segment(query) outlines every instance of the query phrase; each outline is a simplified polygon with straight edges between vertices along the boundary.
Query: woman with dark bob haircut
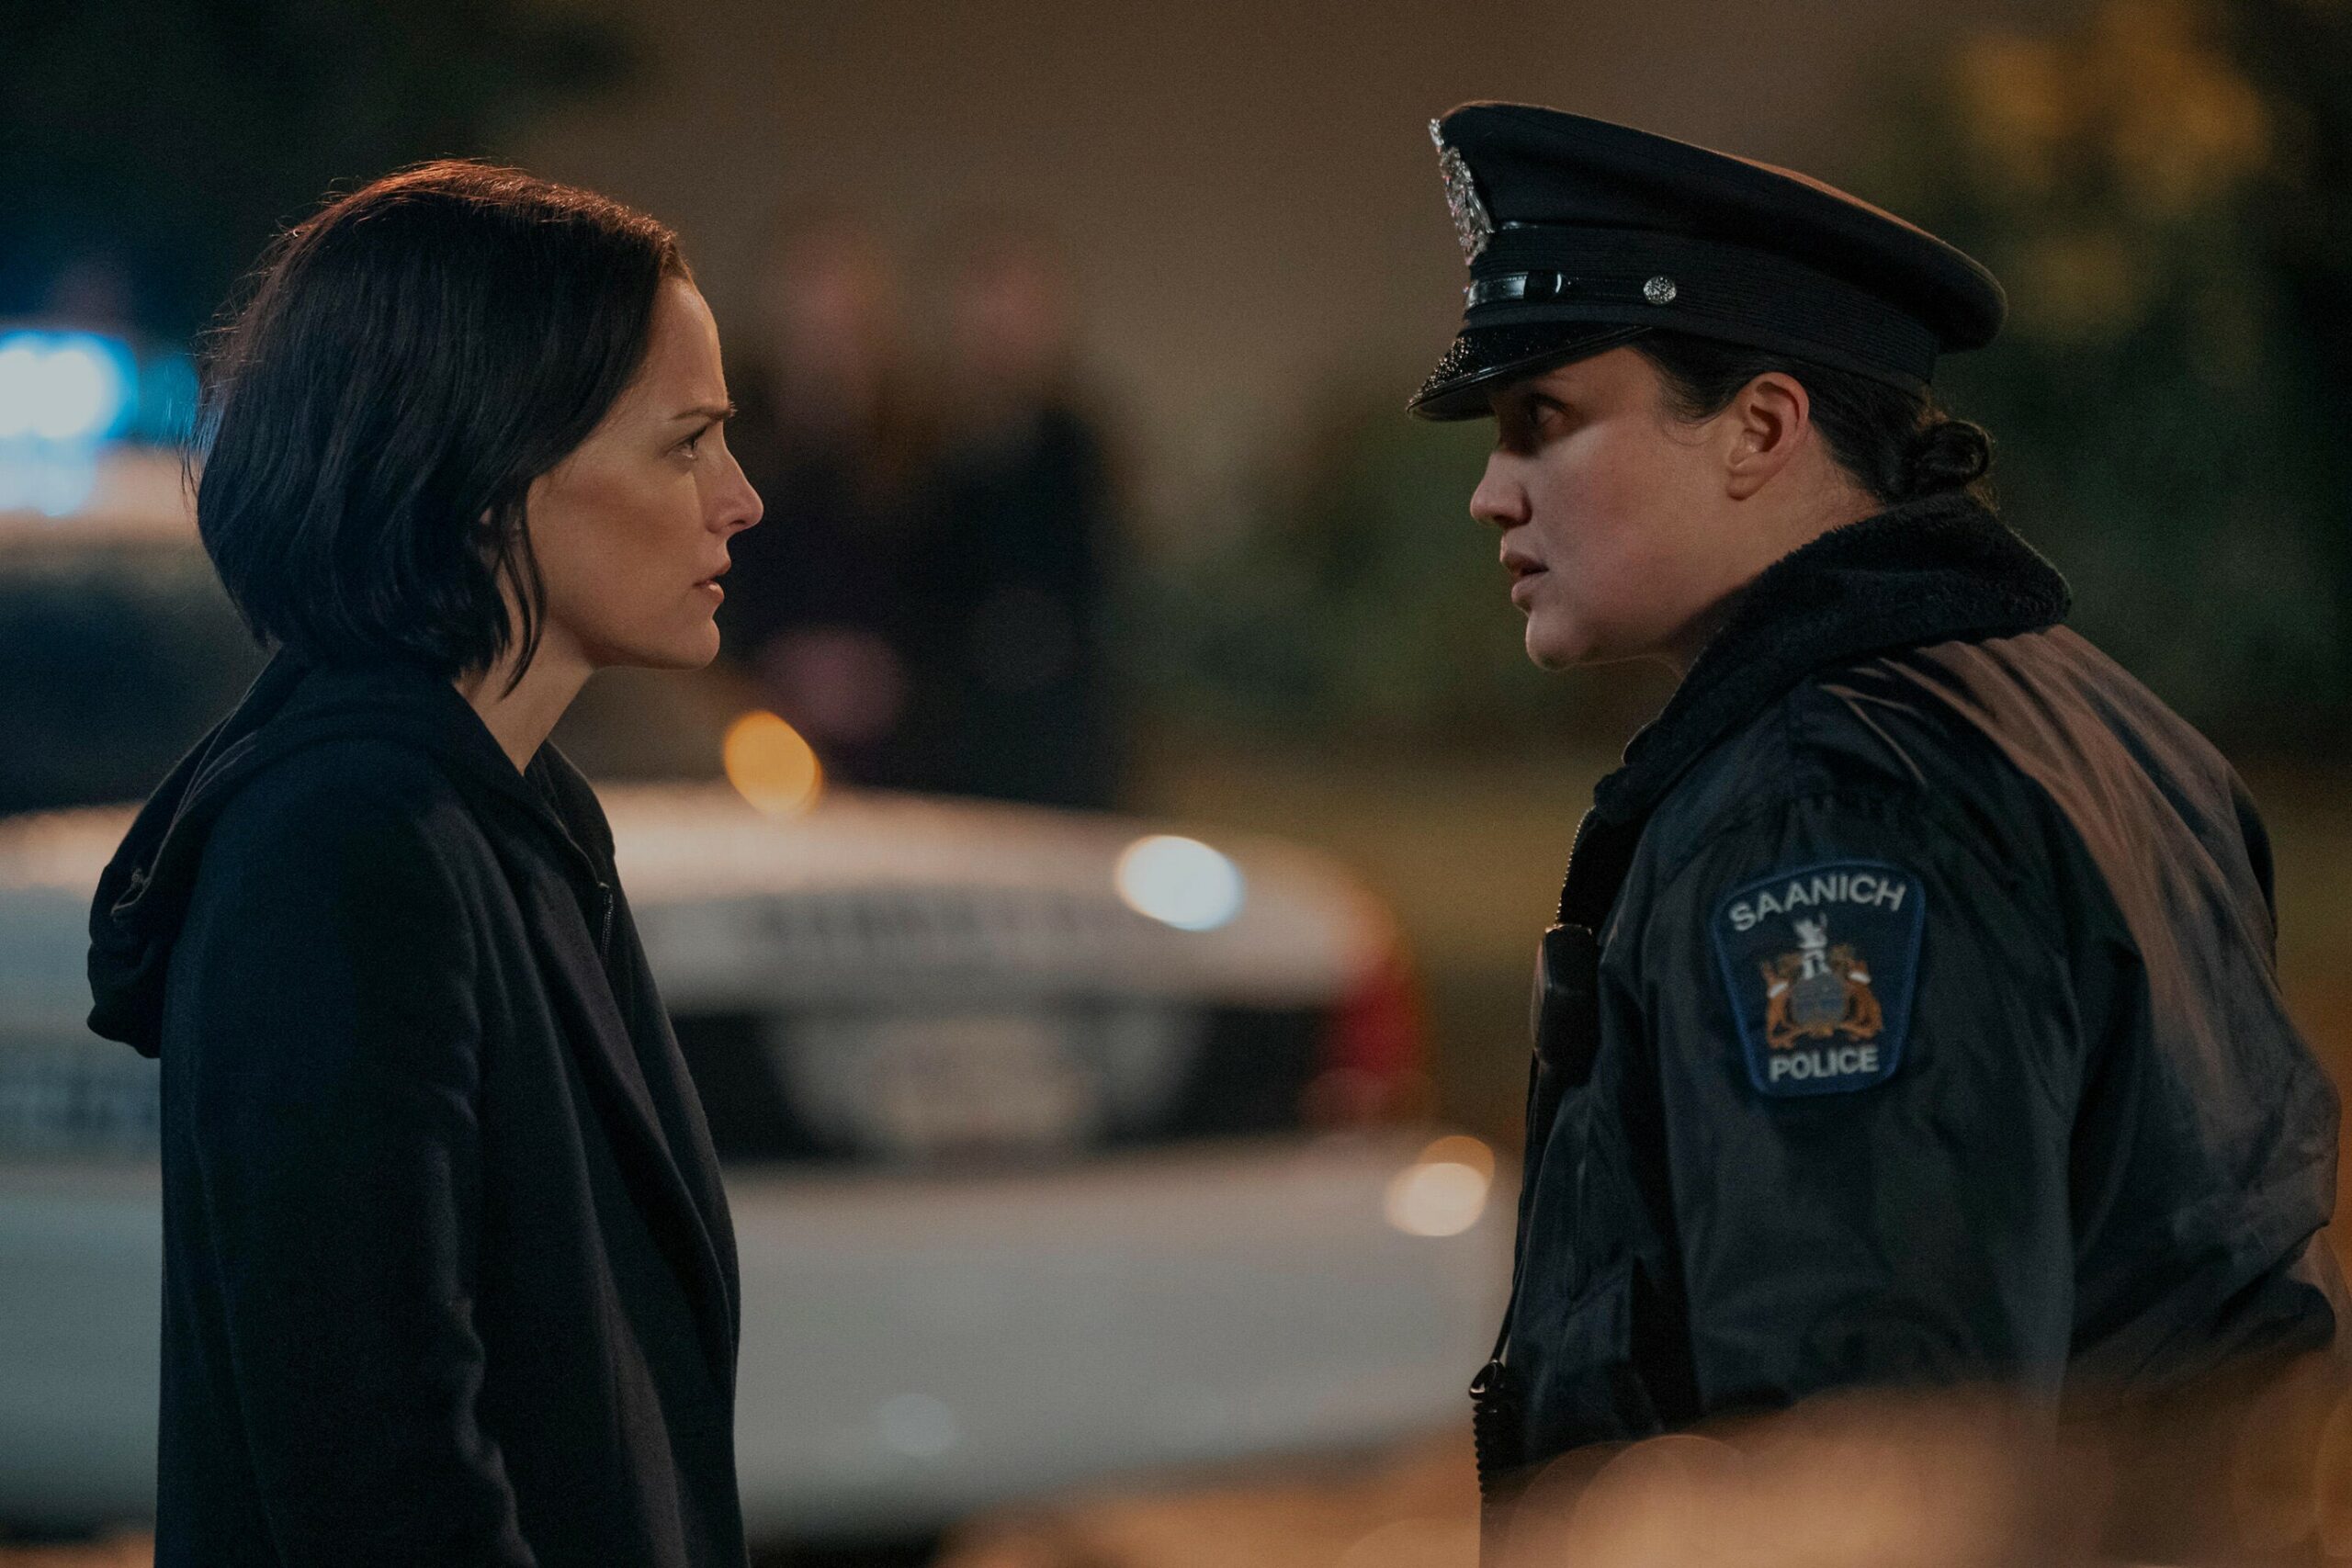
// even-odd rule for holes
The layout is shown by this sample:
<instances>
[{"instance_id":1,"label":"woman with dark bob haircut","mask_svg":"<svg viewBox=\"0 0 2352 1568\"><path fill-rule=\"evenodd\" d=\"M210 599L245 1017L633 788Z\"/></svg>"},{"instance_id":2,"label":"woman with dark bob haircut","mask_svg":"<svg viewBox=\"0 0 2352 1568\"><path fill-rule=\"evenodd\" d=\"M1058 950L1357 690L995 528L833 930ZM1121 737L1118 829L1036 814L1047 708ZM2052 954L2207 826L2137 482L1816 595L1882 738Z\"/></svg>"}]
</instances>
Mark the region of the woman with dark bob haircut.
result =
<instances>
[{"instance_id":1,"label":"woman with dark bob haircut","mask_svg":"<svg viewBox=\"0 0 2352 1568\"><path fill-rule=\"evenodd\" d=\"M167 1564L742 1564L732 1412L739 1309L732 1234L708 1133L615 876L611 838L594 793L546 738L590 674L608 665L693 669L711 660L729 539L762 513L721 434L729 409L714 322L667 228L608 200L509 170L445 161L395 175L335 201L281 238L206 357L197 522L221 581L272 658L245 697L156 790L102 879L93 912L93 1028L162 1058L165 1270L156 1561Z\"/></svg>"}]
</instances>

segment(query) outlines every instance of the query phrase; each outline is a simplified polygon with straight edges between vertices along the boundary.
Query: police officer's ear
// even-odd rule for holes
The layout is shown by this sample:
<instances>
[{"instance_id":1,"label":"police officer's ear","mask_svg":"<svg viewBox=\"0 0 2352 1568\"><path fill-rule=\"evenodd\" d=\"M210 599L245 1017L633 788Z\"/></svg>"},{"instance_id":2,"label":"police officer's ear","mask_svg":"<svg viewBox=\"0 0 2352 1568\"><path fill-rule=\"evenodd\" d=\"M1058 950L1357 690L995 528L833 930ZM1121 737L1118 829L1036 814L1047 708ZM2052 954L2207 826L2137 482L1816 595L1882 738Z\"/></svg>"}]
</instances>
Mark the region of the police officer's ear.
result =
<instances>
[{"instance_id":1,"label":"police officer's ear","mask_svg":"<svg viewBox=\"0 0 2352 1568\"><path fill-rule=\"evenodd\" d=\"M1809 395L1802 383L1787 374L1770 370L1750 379L1716 417L1721 423L1725 464L1725 492L1732 500L1747 500L1784 469L1812 440Z\"/></svg>"}]
</instances>

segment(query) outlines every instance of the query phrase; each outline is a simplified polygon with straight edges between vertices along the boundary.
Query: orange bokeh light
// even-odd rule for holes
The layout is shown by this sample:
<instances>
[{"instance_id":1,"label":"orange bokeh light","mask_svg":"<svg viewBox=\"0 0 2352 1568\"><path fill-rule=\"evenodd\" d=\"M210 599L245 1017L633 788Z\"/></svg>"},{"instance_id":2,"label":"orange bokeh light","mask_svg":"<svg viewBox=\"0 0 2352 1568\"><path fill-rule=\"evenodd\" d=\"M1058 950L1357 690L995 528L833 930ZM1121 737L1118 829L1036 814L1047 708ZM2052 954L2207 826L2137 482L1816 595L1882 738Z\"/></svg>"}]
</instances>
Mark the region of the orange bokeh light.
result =
<instances>
[{"instance_id":1,"label":"orange bokeh light","mask_svg":"<svg viewBox=\"0 0 2352 1568\"><path fill-rule=\"evenodd\" d=\"M724 738L722 752L725 772L731 784L745 800L767 815L794 817L814 807L823 789L823 771L819 759L806 739L783 718L763 709L743 714L730 724Z\"/></svg>"}]
</instances>

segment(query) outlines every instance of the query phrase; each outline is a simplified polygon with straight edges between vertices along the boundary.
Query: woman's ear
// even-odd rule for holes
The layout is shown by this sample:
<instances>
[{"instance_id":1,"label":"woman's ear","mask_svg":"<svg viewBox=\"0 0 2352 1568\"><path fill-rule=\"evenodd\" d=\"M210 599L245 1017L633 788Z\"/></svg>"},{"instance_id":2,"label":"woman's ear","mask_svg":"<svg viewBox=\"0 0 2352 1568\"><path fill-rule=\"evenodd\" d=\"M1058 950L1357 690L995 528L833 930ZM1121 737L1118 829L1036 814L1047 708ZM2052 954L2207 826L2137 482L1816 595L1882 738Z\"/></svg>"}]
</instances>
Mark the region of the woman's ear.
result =
<instances>
[{"instance_id":1,"label":"woman's ear","mask_svg":"<svg viewBox=\"0 0 2352 1568\"><path fill-rule=\"evenodd\" d=\"M1771 371L1756 377L1743 388L1720 417L1727 420L1730 438L1725 462L1725 493L1733 500L1747 500L1787 467L1810 433L1809 396L1801 382L1782 372Z\"/></svg>"}]
</instances>

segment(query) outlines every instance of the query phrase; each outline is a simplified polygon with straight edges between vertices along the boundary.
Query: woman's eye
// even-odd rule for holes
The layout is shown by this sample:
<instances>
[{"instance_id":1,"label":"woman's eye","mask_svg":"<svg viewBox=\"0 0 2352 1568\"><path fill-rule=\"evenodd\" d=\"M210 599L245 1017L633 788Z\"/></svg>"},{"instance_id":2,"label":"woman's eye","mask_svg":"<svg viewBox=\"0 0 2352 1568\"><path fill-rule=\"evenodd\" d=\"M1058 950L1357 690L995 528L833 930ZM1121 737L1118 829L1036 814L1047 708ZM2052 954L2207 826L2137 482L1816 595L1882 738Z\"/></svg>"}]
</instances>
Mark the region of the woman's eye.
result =
<instances>
[{"instance_id":1,"label":"woman's eye","mask_svg":"<svg viewBox=\"0 0 2352 1568\"><path fill-rule=\"evenodd\" d=\"M1546 412L1539 406L1521 404L1507 410L1498 420L1498 444L1516 449L1523 449L1532 445L1548 424Z\"/></svg>"}]
</instances>

